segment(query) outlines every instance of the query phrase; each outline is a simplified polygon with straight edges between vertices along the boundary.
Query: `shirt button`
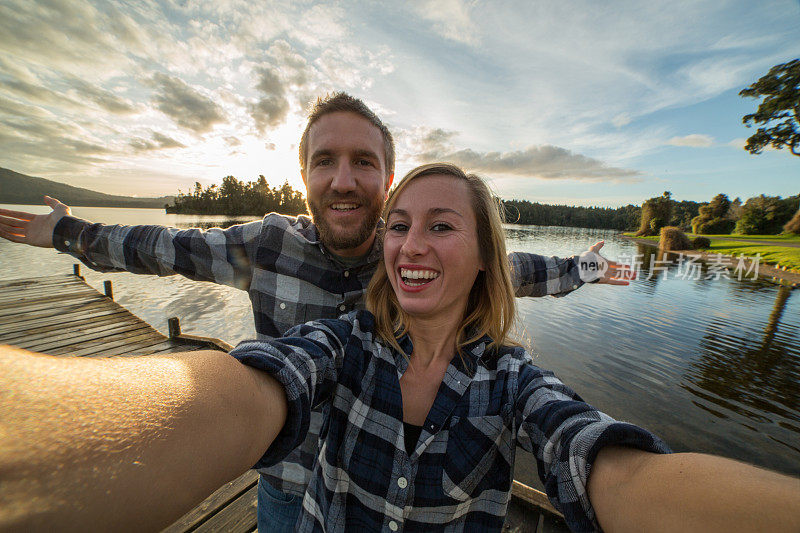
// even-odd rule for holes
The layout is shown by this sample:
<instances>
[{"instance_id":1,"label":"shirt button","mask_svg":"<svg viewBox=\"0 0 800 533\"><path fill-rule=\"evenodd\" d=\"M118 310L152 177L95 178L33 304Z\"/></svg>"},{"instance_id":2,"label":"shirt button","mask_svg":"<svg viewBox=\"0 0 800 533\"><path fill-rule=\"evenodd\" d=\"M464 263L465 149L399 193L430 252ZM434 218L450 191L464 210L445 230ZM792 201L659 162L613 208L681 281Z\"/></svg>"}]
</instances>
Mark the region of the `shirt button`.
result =
<instances>
[{"instance_id":1,"label":"shirt button","mask_svg":"<svg viewBox=\"0 0 800 533\"><path fill-rule=\"evenodd\" d=\"M578 286L577 285L573 285L572 288L574 290L578 289Z\"/></svg>"},{"instance_id":2,"label":"shirt button","mask_svg":"<svg viewBox=\"0 0 800 533\"><path fill-rule=\"evenodd\" d=\"M71 245L71 241L67 240L63 243L68 247Z\"/></svg>"},{"instance_id":3,"label":"shirt button","mask_svg":"<svg viewBox=\"0 0 800 533\"><path fill-rule=\"evenodd\" d=\"M399 488L404 489L407 487L408 483L406 478L404 477L399 477L397 481Z\"/></svg>"},{"instance_id":4,"label":"shirt button","mask_svg":"<svg viewBox=\"0 0 800 533\"><path fill-rule=\"evenodd\" d=\"M346 310L346 306L343 304L339 306L339 310L343 312Z\"/></svg>"},{"instance_id":5,"label":"shirt button","mask_svg":"<svg viewBox=\"0 0 800 533\"><path fill-rule=\"evenodd\" d=\"M398 524L394 521L390 521L389 524L389 529L392 531L397 531L398 529Z\"/></svg>"},{"instance_id":6,"label":"shirt button","mask_svg":"<svg viewBox=\"0 0 800 533\"><path fill-rule=\"evenodd\" d=\"M282 310L286 308L286 305L283 301L279 306Z\"/></svg>"},{"instance_id":7,"label":"shirt button","mask_svg":"<svg viewBox=\"0 0 800 533\"><path fill-rule=\"evenodd\" d=\"M349 271L344 271L344 277L349 277L350 274Z\"/></svg>"}]
</instances>

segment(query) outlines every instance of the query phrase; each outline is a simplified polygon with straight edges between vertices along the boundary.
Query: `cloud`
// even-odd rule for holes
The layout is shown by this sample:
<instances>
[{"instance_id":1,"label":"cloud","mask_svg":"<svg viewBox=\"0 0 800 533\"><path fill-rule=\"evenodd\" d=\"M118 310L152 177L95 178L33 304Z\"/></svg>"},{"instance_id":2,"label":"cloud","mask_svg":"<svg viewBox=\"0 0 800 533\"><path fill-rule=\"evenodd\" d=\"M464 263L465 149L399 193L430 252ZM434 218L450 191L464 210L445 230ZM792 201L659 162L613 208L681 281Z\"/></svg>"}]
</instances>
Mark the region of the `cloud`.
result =
<instances>
[{"instance_id":1,"label":"cloud","mask_svg":"<svg viewBox=\"0 0 800 533\"><path fill-rule=\"evenodd\" d=\"M631 182L641 181L641 172L631 169L612 167L601 161L560 147L549 145L530 146L522 150L481 152L470 149L454 149L451 142L459 133L438 128L429 128L419 127L409 132L401 132L403 141L411 151L414 158L421 162L440 161L451 162L471 171L546 179L570 179L584 181L598 181Z\"/></svg>"},{"instance_id":2,"label":"cloud","mask_svg":"<svg viewBox=\"0 0 800 533\"><path fill-rule=\"evenodd\" d=\"M236 146L240 146L242 143L237 137L233 136L227 136L223 138L225 139L224 140L227 145L232 147Z\"/></svg>"},{"instance_id":3,"label":"cloud","mask_svg":"<svg viewBox=\"0 0 800 533\"><path fill-rule=\"evenodd\" d=\"M732 147L743 150L746 144L747 140L746 138L735 138L728 142L727 144Z\"/></svg>"},{"instance_id":4,"label":"cloud","mask_svg":"<svg viewBox=\"0 0 800 533\"><path fill-rule=\"evenodd\" d=\"M185 148L185 145L174 139L158 132L152 132L151 141L137 137L131 140L129 143L137 152L142 151L149 151L173 148Z\"/></svg>"},{"instance_id":5,"label":"cloud","mask_svg":"<svg viewBox=\"0 0 800 533\"><path fill-rule=\"evenodd\" d=\"M214 124L226 121L219 106L213 101L178 78L161 73L155 73L152 78L152 83L155 88L155 94L153 100L159 110L171 118L180 126L198 133L204 133L210 131Z\"/></svg>"},{"instance_id":6,"label":"cloud","mask_svg":"<svg viewBox=\"0 0 800 533\"><path fill-rule=\"evenodd\" d=\"M629 124L632 120L632 116L628 113L620 113L611 120L612 123L615 127L620 128Z\"/></svg>"},{"instance_id":7,"label":"cloud","mask_svg":"<svg viewBox=\"0 0 800 533\"><path fill-rule=\"evenodd\" d=\"M441 36L447 39L470 45L475 45L479 43L479 27L472 21L471 3L460 0L415 0L408 3L420 18L432 22L433 29Z\"/></svg>"},{"instance_id":8,"label":"cloud","mask_svg":"<svg viewBox=\"0 0 800 533\"><path fill-rule=\"evenodd\" d=\"M74 77L70 82L74 89L80 97L91 100L99 106L109 112L116 114L129 114L135 112L136 108L131 102L120 97L115 94L100 87Z\"/></svg>"},{"instance_id":9,"label":"cloud","mask_svg":"<svg viewBox=\"0 0 800 533\"><path fill-rule=\"evenodd\" d=\"M714 140L711 136L703 134L692 134L681 137L673 137L668 141L668 145L690 147L709 147L714 144Z\"/></svg>"},{"instance_id":10,"label":"cloud","mask_svg":"<svg viewBox=\"0 0 800 533\"><path fill-rule=\"evenodd\" d=\"M255 70L258 75L258 82L255 88L262 94L256 103L250 104L249 109L258 131L263 134L268 128L276 126L283 122L289 111L289 103L285 95L286 91L284 83L273 69L266 67L260 67Z\"/></svg>"},{"instance_id":11,"label":"cloud","mask_svg":"<svg viewBox=\"0 0 800 533\"><path fill-rule=\"evenodd\" d=\"M641 181L639 171L608 166L601 161L552 145L530 146L523 150L504 152L479 152L469 149L460 150L455 152L439 154L437 159L449 161L474 171L505 174L546 179L569 179L585 181L601 181L630 182Z\"/></svg>"}]
</instances>

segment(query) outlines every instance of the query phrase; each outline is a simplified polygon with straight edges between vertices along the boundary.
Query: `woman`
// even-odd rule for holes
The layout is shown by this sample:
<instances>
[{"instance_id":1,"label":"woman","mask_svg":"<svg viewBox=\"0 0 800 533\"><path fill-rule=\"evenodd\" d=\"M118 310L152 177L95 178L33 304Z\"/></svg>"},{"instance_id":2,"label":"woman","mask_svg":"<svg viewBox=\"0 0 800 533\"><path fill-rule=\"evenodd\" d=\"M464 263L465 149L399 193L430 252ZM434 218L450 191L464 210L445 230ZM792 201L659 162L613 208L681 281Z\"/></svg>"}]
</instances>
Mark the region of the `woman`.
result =
<instances>
[{"instance_id":1,"label":"woman","mask_svg":"<svg viewBox=\"0 0 800 533\"><path fill-rule=\"evenodd\" d=\"M167 523L211 490L258 460L259 465L276 462L304 438L312 405L331 397L320 454L297 527L301 530L500 530L508 501L516 446L534 453L548 494L574 530L731 530L754 528L791 531L798 528L797 480L724 459L692 454L671 454L659 439L638 427L616 421L590 407L551 374L532 365L524 350L507 340L515 312L499 214L484 182L448 164L416 168L395 188L387 203L383 267L376 273L367 295L368 309L337 320L323 320L294 328L288 337L270 342L243 342L231 354L247 366L215 353L122 361L69 362L46 357L0 356L0 376L0 399L12 399L15 408L5 434L22 442L15 453L0 449L0 473L6 473L0 500L8 502L4 524L41 526L57 518L60 524L150 527ZM7 512L25 498L14 490L15 481L45 478L48 462L38 457L49 449L58 457L59 478L52 497L27 508L33 518ZM70 402L96 405L100 413L81 416ZM23 423L37 414L46 430L32 431ZM57 503L72 496L73 508ZM58 393L69 386L76 394ZM141 512L151 521L143 526Z\"/></svg>"},{"instance_id":2,"label":"woman","mask_svg":"<svg viewBox=\"0 0 800 533\"><path fill-rule=\"evenodd\" d=\"M275 343L244 342L231 353L241 361L276 376L287 389L289 412L286 425L258 466L269 466L302 441L310 406L334 395L320 457L305 499L298 529L359 530L399 529L428 531L433 528L501 530L510 493L516 444L535 453L548 491L575 530L592 529L594 513L585 493L589 467L597 442L633 446L654 452L669 451L657 438L634 426L618 423L594 410L550 374L529 364L524 349L510 344L507 337L514 320L515 304L498 207L482 180L451 165L438 164L419 167L406 176L388 198L385 210L384 260L367 290L367 312L357 312L340 321L319 321L295 328Z\"/></svg>"}]
</instances>

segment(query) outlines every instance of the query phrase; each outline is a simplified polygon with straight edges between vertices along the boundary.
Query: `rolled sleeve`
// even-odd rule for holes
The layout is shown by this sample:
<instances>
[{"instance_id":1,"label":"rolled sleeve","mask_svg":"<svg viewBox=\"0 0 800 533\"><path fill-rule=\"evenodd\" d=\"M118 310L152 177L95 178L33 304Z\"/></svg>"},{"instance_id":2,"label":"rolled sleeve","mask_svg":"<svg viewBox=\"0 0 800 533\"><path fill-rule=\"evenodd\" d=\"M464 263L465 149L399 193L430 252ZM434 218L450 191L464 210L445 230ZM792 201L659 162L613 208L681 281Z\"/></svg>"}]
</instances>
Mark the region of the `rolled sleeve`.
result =
<instances>
[{"instance_id":1,"label":"rolled sleeve","mask_svg":"<svg viewBox=\"0 0 800 533\"><path fill-rule=\"evenodd\" d=\"M585 283L580 279L579 270L575 257L564 258L548 257L522 252L515 252L508 255L511 271L512 282L517 297L539 297L549 295L559 297L563 296L581 287Z\"/></svg>"},{"instance_id":2,"label":"rolled sleeve","mask_svg":"<svg viewBox=\"0 0 800 533\"><path fill-rule=\"evenodd\" d=\"M606 446L627 446L653 453L671 453L670 449L660 438L635 425L617 421L587 404L573 391L557 379L551 372L542 370L532 365L524 365L520 374L520 385L516 413L519 430L517 436L518 443L523 449L533 452L536 458L540 477L550 500L564 515L572 531L599 531L600 527L588 496L587 485L592 464L600 450Z\"/></svg>"},{"instance_id":3,"label":"rolled sleeve","mask_svg":"<svg viewBox=\"0 0 800 533\"><path fill-rule=\"evenodd\" d=\"M345 346L351 327L347 321L323 320L298 326L288 331L286 337L272 340L244 341L229 353L242 363L257 369L267 372L284 387L287 403L287 414L286 421L281 431L254 468L264 468L278 463L303 442L309 430L312 408L326 399L334 389Z\"/></svg>"}]
</instances>

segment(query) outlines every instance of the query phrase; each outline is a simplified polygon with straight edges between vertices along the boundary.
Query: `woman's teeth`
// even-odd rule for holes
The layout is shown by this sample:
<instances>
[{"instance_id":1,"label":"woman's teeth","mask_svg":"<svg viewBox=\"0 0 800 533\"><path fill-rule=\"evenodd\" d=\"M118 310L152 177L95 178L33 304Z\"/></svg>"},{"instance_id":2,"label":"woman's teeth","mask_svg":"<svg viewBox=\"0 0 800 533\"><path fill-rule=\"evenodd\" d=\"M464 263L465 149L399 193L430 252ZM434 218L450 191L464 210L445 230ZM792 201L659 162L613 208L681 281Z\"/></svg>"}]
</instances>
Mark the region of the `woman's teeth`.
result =
<instances>
[{"instance_id":1,"label":"woman's teeth","mask_svg":"<svg viewBox=\"0 0 800 533\"><path fill-rule=\"evenodd\" d=\"M404 282L405 283L410 286L419 286L428 283L439 276L439 273L431 270L414 270L402 268L400 270L400 274Z\"/></svg>"}]
</instances>

